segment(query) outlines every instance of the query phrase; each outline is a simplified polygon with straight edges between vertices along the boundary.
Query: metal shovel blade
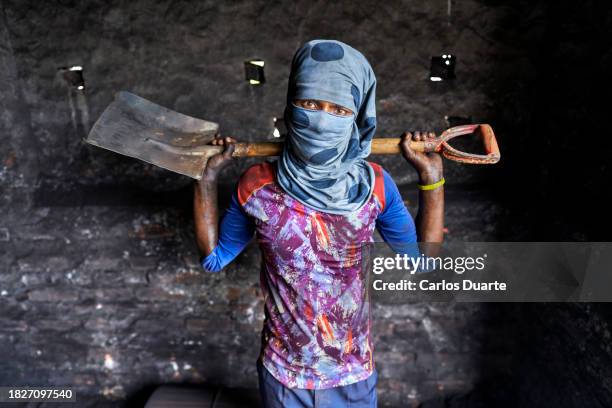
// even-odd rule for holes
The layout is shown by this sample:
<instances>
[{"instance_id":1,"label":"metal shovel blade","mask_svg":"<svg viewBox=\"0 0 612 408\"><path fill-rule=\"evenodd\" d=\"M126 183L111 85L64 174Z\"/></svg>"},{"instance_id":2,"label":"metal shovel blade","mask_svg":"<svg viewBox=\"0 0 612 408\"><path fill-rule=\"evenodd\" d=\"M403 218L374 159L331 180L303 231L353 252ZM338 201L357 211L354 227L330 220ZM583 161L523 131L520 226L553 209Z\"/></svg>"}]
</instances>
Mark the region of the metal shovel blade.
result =
<instances>
[{"instance_id":1,"label":"metal shovel blade","mask_svg":"<svg viewBox=\"0 0 612 408\"><path fill-rule=\"evenodd\" d=\"M188 116L171 110L129 92L121 91L116 94L113 102L108 106L92 128L85 141L90 144L141 160L199 180L204 167L208 159L207 155L195 155L191 153L194 146L202 146L212 141L219 128L219 124Z\"/></svg>"}]
</instances>

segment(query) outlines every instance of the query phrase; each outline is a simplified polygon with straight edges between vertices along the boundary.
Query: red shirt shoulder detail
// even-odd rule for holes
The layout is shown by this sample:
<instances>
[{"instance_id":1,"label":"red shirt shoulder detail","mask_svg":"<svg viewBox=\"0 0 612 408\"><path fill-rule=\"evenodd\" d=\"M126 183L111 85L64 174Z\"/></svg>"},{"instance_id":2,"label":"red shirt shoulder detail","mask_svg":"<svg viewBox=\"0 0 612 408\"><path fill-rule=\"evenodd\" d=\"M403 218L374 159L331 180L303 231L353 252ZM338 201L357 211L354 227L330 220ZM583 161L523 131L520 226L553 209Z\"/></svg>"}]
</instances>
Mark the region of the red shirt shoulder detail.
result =
<instances>
[{"instance_id":1,"label":"red shirt shoulder detail","mask_svg":"<svg viewBox=\"0 0 612 408\"><path fill-rule=\"evenodd\" d=\"M276 176L275 174L275 170L272 163L267 162L263 162L251 166L242 174L239 180L237 192L240 205L245 205L251 195L260 188L275 181Z\"/></svg>"},{"instance_id":2,"label":"red shirt shoulder detail","mask_svg":"<svg viewBox=\"0 0 612 408\"><path fill-rule=\"evenodd\" d=\"M386 202L385 201L384 178L383 173L383 168L379 164L372 162L368 162L373 169L375 174L375 180L373 193L379 202L381 206L381 212L384 210Z\"/></svg>"}]
</instances>

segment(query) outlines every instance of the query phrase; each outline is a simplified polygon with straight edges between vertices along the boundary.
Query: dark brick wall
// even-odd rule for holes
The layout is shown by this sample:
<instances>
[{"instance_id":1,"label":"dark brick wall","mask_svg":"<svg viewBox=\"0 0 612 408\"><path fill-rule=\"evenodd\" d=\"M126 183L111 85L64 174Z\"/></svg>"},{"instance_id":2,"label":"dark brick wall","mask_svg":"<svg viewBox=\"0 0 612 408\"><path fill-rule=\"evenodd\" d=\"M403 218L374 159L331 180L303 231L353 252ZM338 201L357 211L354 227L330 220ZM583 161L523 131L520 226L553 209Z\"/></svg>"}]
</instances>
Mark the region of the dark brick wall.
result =
<instances>
[{"instance_id":1,"label":"dark brick wall","mask_svg":"<svg viewBox=\"0 0 612 408\"><path fill-rule=\"evenodd\" d=\"M453 1L452 25L447 26L446 2L291 2L85 1L2 1L0 11L0 270L0 347L8 357L0 360L0 384L71 385L89 406L136 406L157 383L208 383L232 387L255 387L262 305L258 283L259 252L253 245L221 274L201 273L192 233L190 180L84 144L80 140L118 90L129 90L183 113L220 122L222 131L244 140L266 140L272 131L272 117L282 115L289 63L296 48L311 37L336 38L350 43L367 55L378 77L379 135L395 136L404 129L444 129L444 115L468 116L495 126L505 159L495 168L464 167L447 163L448 196L447 215L448 239L487 240L528 239L549 231L548 239L589 239L579 221L562 224L555 215L541 216L544 204L533 207L517 193L526 174L546 174L544 181L555 180L546 170L556 168L550 158L544 167L525 148L533 140L538 149L551 148L545 135L559 135L559 124L535 120L549 103L547 72L542 50L562 60L555 52L580 49L591 33L567 34L564 45L555 43L554 33L572 14L584 16L584 31L593 20L605 19L594 5L552 13L544 2ZM374 310L377 366L380 372L379 396L383 406L544 406L552 396L570 406L606 406L610 402L608 313L588 305L441 304L377 304ZM428 82L429 56L450 51L458 55L457 80L451 84ZM400 158L375 158L392 172L414 214L414 173ZM242 62L251 56L266 59L267 84L255 89L244 82ZM70 91L57 73L58 66L83 65L87 89L84 96ZM253 161L244 159L225 173L224 202L239 173ZM559 112L574 112L563 98L551 101ZM563 137L561 151L572 147L571 138ZM541 199L558 197L530 191Z\"/></svg>"}]
</instances>

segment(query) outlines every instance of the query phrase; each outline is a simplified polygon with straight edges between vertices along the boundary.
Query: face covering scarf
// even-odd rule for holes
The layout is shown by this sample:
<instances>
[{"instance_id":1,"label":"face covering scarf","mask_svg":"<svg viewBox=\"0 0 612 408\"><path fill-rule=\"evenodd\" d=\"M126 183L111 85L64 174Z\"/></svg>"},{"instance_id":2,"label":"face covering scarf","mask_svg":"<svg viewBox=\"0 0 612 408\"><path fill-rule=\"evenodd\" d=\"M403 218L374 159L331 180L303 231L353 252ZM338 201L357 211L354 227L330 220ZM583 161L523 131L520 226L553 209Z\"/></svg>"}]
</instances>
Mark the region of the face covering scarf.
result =
<instances>
[{"instance_id":1,"label":"face covering scarf","mask_svg":"<svg viewBox=\"0 0 612 408\"><path fill-rule=\"evenodd\" d=\"M342 42L330 40L313 40L302 46L295 54L292 63L284 117L288 132L283 152L279 159L277 169L277 179L281 187L292 197L307 206L323 212L335 214L348 214L358 210L371 198L374 182L374 171L364 159L370 154L371 143L376 127L375 93L376 79L370 64L360 52ZM349 109L354 113L349 116L341 116L321 110L304 109L293 104L294 99L310 99L330 102Z\"/></svg>"}]
</instances>

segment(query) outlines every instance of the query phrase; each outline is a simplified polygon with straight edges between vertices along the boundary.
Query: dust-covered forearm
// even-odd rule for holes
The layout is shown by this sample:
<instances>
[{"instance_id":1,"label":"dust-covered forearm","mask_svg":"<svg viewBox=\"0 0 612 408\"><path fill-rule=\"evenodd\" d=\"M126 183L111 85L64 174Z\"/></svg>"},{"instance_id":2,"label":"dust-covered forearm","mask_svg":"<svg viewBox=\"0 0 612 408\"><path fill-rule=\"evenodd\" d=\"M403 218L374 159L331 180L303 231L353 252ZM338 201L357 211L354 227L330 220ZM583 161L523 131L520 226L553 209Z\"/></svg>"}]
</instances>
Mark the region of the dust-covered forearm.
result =
<instances>
[{"instance_id":1,"label":"dust-covered forearm","mask_svg":"<svg viewBox=\"0 0 612 408\"><path fill-rule=\"evenodd\" d=\"M205 256L210 255L216 246L218 239L218 215L217 192L217 181L212 181L204 180L194 183L194 213L195 233L197 245L201 253Z\"/></svg>"},{"instance_id":2,"label":"dust-covered forearm","mask_svg":"<svg viewBox=\"0 0 612 408\"><path fill-rule=\"evenodd\" d=\"M211 143L211 145L220 146L224 146L223 152L215 155L208 159L202 173L202 178L194 186L194 214L195 232L197 245L201 253L205 256L210 255L217 245L219 232L218 217L217 188L217 178L222 169L231 162L235 146L236 140L230 137L221 138L217 137Z\"/></svg>"},{"instance_id":3,"label":"dust-covered forearm","mask_svg":"<svg viewBox=\"0 0 612 408\"><path fill-rule=\"evenodd\" d=\"M417 233L418 241L423 243L423 252L429 256L436 256L439 251L439 243L443 242L444 234L443 235L444 221L444 187L443 185L431 190L421 190L419 193L419 206L416 221ZM441 180L443 174L431 175L433 176L422 175L419 182L423 185L429 185Z\"/></svg>"}]
</instances>

